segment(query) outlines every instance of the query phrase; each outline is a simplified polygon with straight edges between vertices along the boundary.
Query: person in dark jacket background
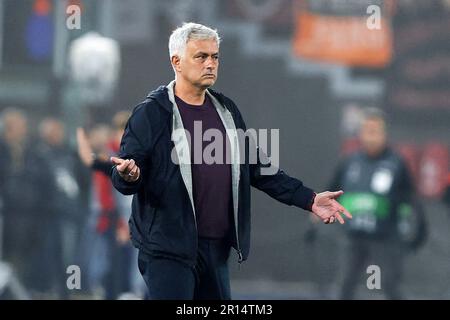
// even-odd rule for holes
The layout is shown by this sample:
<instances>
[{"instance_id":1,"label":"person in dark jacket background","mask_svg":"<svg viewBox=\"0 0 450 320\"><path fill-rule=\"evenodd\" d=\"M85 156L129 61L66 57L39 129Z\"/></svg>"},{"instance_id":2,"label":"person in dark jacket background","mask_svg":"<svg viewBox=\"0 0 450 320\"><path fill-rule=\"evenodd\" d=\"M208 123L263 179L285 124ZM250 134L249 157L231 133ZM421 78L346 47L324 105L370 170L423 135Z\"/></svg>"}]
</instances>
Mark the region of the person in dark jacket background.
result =
<instances>
[{"instance_id":1,"label":"person in dark jacket background","mask_svg":"<svg viewBox=\"0 0 450 320\"><path fill-rule=\"evenodd\" d=\"M122 195L116 189L113 195L118 215L116 221L115 226L112 225L111 217L103 216L103 221L108 223L110 231L108 234L109 246L105 249L100 250L104 252L109 250L107 266L110 270L104 287L106 290L105 297L110 298L120 298L126 293L132 293L134 297L143 297L145 294L145 284L139 272L137 264L137 249L132 246L127 221L129 218L131 210L131 197ZM94 137L91 132L89 140L84 128L77 128L77 137L78 153L81 160L86 167L94 171L96 176L101 176L107 178L109 182L106 191L111 190L108 186L112 183L108 178L113 165L110 161L109 156L98 152L98 146L92 146L91 143ZM108 154L115 154L119 151L120 141L122 136L128 119L131 114L127 111L118 111L113 118L113 130L111 139L108 144L109 148ZM98 253L90 255L90 259L98 262ZM91 237L87 236L87 231L85 238L89 239L88 246L92 246ZM95 213L96 218L102 217ZM90 228L91 233L95 231Z\"/></svg>"},{"instance_id":2,"label":"person in dark jacket background","mask_svg":"<svg viewBox=\"0 0 450 320\"><path fill-rule=\"evenodd\" d=\"M66 286L66 266L80 263L76 259L77 246L81 230L80 225L84 218L81 200L81 189L84 185L85 173L76 153L67 142L65 124L60 120L53 117L47 117L40 122L39 129L40 141L38 145L38 152L40 156L44 160L50 174L46 179L54 186L53 199L49 204L50 211L40 220L40 224L44 231L44 236L41 249L40 270L40 280L43 291L48 292L55 289L60 298L68 298L69 291Z\"/></svg>"},{"instance_id":3,"label":"person in dark jacket background","mask_svg":"<svg viewBox=\"0 0 450 320\"><path fill-rule=\"evenodd\" d=\"M239 139L238 134L246 131L245 123L237 107L232 100L210 88L216 81L219 62L219 37L216 31L200 24L188 23L174 30L169 40L169 52L176 79L168 85L160 87L149 94L145 100L135 108L123 135L119 156L110 158L115 165L111 173L113 184L122 194L134 194L130 230L133 243L139 250L139 268L147 284L149 297L153 299L231 299L227 260L232 246L237 252L239 263L248 258L250 244L250 186L257 188L280 202L311 211L325 223L345 222L341 214L352 217L335 199L341 195L343 191L316 193L297 179L291 177L270 163L269 159L250 137Z\"/></svg>"},{"instance_id":4,"label":"person in dark jacket background","mask_svg":"<svg viewBox=\"0 0 450 320\"><path fill-rule=\"evenodd\" d=\"M387 141L386 124L384 116L380 110L373 108L368 108L365 112L359 131L360 150L351 154L341 162L336 171L330 187L334 188L344 188L347 192L338 201L353 214L353 218L346 226L348 241L347 259L344 268L344 276L340 299L350 299L354 297L357 286L369 265L375 265L380 267L381 277L381 289L389 299L398 299L402 297L399 288L403 271L403 263L407 249L406 244L413 249L420 247L425 241L425 223L423 210L416 194L412 178L406 163L403 158L388 145ZM410 223L409 228L417 228L412 231L405 231L406 223ZM413 214L416 224L408 222Z\"/></svg>"},{"instance_id":5,"label":"person in dark jacket background","mask_svg":"<svg viewBox=\"0 0 450 320\"><path fill-rule=\"evenodd\" d=\"M10 264L19 281L26 289L37 293L42 291L40 270L41 249L44 242L46 230L45 226L50 217L53 198L55 188L53 182L49 179L50 173L49 168L37 151L36 144L30 139L28 119L25 113L17 108L11 107L4 110L1 115L2 136L0 140L0 200L3 204L2 212L3 218L2 238L0 242L3 246L2 251L4 260Z\"/></svg>"}]
</instances>

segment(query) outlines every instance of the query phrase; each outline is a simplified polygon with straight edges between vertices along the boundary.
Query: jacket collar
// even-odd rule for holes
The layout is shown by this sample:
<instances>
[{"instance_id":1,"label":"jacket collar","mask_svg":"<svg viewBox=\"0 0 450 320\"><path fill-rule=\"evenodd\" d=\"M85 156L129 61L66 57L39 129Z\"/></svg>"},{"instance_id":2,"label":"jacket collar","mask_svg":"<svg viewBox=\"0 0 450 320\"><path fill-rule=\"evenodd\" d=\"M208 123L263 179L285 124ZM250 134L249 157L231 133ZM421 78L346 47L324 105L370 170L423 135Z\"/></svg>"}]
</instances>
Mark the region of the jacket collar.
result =
<instances>
[{"instance_id":1,"label":"jacket collar","mask_svg":"<svg viewBox=\"0 0 450 320\"><path fill-rule=\"evenodd\" d=\"M155 90L151 91L146 97L150 99L155 99L168 113L173 113L174 90L175 80L173 80L165 86L160 86ZM228 108L224 102L224 95L210 88L205 91L211 98L211 96L217 99L221 103L219 104L223 109Z\"/></svg>"}]
</instances>

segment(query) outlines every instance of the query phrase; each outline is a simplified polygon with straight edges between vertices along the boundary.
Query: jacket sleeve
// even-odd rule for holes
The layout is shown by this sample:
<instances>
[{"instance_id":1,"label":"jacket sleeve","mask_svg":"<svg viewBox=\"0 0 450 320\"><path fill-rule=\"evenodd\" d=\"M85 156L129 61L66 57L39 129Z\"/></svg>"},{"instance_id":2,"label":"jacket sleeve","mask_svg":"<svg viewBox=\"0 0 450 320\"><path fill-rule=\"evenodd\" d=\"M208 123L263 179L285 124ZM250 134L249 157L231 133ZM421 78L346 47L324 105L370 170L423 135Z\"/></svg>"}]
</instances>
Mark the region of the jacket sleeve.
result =
<instances>
[{"instance_id":1,"label":"jacket sleeve","mask_svg":"<svg viewBox=\"0 0 450 320\"><path fill-rule=\"evenodd\" d=\"M413 238L409 240L409 244L410 248L416 250L422 246L426 242L428 235L428 229L427 220L425 214L425 210L422 202L418 196L410 171L405 161L401 158L400 174L399 197L399 203L402 205L406 205L411 207L412 211L415 216L415 233Z\"/></svg>"},{"instance_id":2,"label":"jacket sleeve","mask_svg":"<svg viewBox=\"0 0 450 320\"><path fill-rule=\"evenodd\" d=\"M315 194L313 190L303 185L303 182L286 174L283 170L272 166L272 164L264 151L256 145L254 141L249 141L249 153L255 152L256 156L256 160L249 164L250 172L250 182L252 186L264 192L273 198L287 205L293 205L309 211L311 211L312 204ZM234 106L238 120L245 131L246 127L245 123L240 113L235 105Z\"/></svg>"},{"instance_id":3,"label":"jacket sleeve","mask_svg":"<svg viewBox=\"0 0 450 320\"><path fill-rule=\"evenodd\" d=\"M408 203L412 202L413 199L416 198L416 192L413 179L411 175L410 171L405 161L401 158L400 157L400 161L399 180L400 181L399 188L399 198L400 202Z\"/></svg>"},{"instance_id":4,"label":"jacket sleeve","mask_svg":"<svg viewBox=\"0 0 450 320\"><path fill-rule=\"evenodd\" d=\"M127 123L121 142L120 151L118 156L123 159L133 159L139 168L140 170L140 175L138 180L134 182L127 182L120 176L115 165L111 171L111 177L114 187L121 193L125 195L129 195L137 193L143 184L143 181L149 169L148 166L148 159L151 153L152 135L152 129L146 113L146 105L143 104L136 107Z\"/></svg>"},{"instance_id":5,"label":"jacket sleeve","mask_svg":"<svg viewBox=\"0 0 450 320\"><path fill-rule=\"evenodd\" d=\"M112 173L111 172L113 166L111 162L109 161L104 161L99 159L95 159L93 162L92 167L91 167L94 171L98 171L103 173L107 176L108 176Z\"/></svg>"}]
</instances>

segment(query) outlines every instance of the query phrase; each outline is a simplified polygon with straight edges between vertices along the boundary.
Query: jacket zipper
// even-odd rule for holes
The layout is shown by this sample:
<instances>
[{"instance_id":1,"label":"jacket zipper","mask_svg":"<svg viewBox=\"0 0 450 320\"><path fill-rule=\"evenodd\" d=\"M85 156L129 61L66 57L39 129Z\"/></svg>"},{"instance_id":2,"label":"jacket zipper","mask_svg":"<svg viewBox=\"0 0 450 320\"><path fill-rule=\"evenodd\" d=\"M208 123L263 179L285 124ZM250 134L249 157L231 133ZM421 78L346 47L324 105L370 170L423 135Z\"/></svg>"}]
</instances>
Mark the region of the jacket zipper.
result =
<instances>
[{"instance_id":1,"label":"jacket zipper","mask_svg":"<svg viewBox=\"0 0 450 320\"><path fill-rule=\"evenodd\" d=\"M238 258L239 270L240 266L243 261L243 256L240 247L238 229L238 210L239 206L238 204L239 200L240 178L240 169L239 172L237 179L237 186L236 205L233 201L233 210L234 214L235 230L236 242ZM233 122L234 124L234 120L229 109L224 101L222 100L221 102L226 108L230 115ZM237 145L238 151L239 149L239 140ZM240 168L240 163L238 160L239 170Z\"/></svg>"},{"instance_id":2,"label":"jacket zipper","mask_svg":"<svg viewBox=\"0 0 450 320\"><path fill-rule=\"evenodd\" d=\"M188 194L191 205L193 212L194 223L196 231L196 236L195 238L196 246L198 249L198 228L196 219L196 215L195 206L193 200L188 191ZM176 114L174 113L173 113L171 118L172 122L171 129L171 134L172 134L174 127L175 120L178 118ZM179 118L182 122L181 116L182 115L179 115ZM191 188L192 186L192 179L191 181ZM176 149L175 143L174 146ZM183 180L184 182L184 178L183 176ZM184 127L183 128L184 130Z\"/></svg>"}]
</instances>

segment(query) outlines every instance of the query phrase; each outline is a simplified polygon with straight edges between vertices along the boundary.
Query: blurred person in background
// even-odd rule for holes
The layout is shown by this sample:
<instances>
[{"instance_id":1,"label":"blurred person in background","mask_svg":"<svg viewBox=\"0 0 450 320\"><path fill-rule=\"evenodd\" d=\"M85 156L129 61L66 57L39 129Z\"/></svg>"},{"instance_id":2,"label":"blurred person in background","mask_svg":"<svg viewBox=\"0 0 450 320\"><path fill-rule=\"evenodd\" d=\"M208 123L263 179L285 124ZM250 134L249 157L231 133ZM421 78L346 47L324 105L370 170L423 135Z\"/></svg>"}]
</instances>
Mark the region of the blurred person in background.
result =
<instances>
[{"instance_id":1,"label":"blurred person in background","mask_svg":"<svg viewBox=\"0 0 450 320\"><path fill-rule=\"evenodd\" d=\"M122 272L123 284L122 288L129 288L127 290L140 297L145 297L145 283L140 274L138 267L138 250L131 244L130 233L128 223L131 213L131 209L132 197L123 195L114 188L121 220L117 230L117 240L122 252ZM116 155L119 153L121 140L125 130L126 125L131 114L129 111L118 111L113 118L113 125L114 129L113 138L110 144L111 151ZM109 162L111 166L107 176L110 176L112 168L112 163Z\"/></svg>"},{"instance_id":2,"label":"blurred person in background","mask_svg":"<svg viewBox=\"0 0 450 320\"><path fill-rule=\"evenodd\" d=\"M366 270L369 265L376 265L380 267L381 273L381 288L387 297L391 299L398 299L402 298L399 288L403 271L403 264L406 251L405 240L410 249L416 249L425 242L425 222L422 207L418 200L410 173L404 159L389 146L387 141L386 122L383 114L379 109L367 108L359 130L360 149L347 157L340 163L334 176L331 187L345 189L346 193L339 199L340 203L353 214L353 218L346 226L346 232L348 236L347 260L343 269L344 277L340 295L340 299L352 299L359 284L367 281L359 282L367 275ZM415 236L406 239L402 233L402 221L412 214L416 217L415 231L410 233Z\"/></svg>"},{"instance_id":3,"label":"blurred person in background","mask_svg":"<svg viewBox=\"0 0 450 320\"><path fill-rule=\"evenodd\" d=\"M51 217L50 205L54 199L54 187L52 182L49 178L51 174L45 160L40 157L35 147L35 143L29 137L27 116L21 110L14 108L8 108L1 113L1 121L2 137L0 143L0 194L3 204L3 251L4 259L12 265L14 271L26 289L41 292L42 288L40 263L47 223Z\"/></svg>"},{"instance_id":4,"label":"blurred person in background","mask_svg":"<svg viewBox=\"0 0 450 320\"><path fill-rule=\"evenodd\" d=\"M127 197L112 189L112 197L117 213L115 228L115 239L109 238L110 246L112 254L110 256L112 272L115 284L112 289L114 292L106 296L110 299L113 298L121 298L117 295L127 292L132 292L134 296L140 297L144 296L143 281L139 274L137 266L137 250L131 245L127 220L129 219L131 208L131 197ZM108 158L103 155L108 154L109 156L117 154L124 129L130 114L126 111L120 111L113 116L113 131L110 139L106 142L106 149L99 152L100 149L96 141L95 132L90 134L90 138L87 137L84 129L78 128L77 135L78 149L79 155L85 166L94 171L93 175L97 177L109 177L112 165ZM107 189L110 190L111 185L109 180Z\"/></svg>"},{"instance_id":5,"label":"blurred person in background","mask_svg":"<svg viewBox=\"0 0 450 320\"><path fill-rule=\"evenodd\" d=\"M40 141L38 153L45 162L51 175L49 179L55 187L53 200L50 204L51 208L50 218L44 225L46 238L45 238L42 249L43 258L41 267L43 276L41 280L46 291L56 289L60 298L68 298L66 287L66 268L70 265L78 265L77 254L77 247L81 230L80 226L84 216L80 190L84 183L81 179L85 179L87 170L82 165L76 153L66 142L65 125L59 120L49 116L41 122L39 128Z\"/></svg>"},{"instance_id":6,"label":"blurred person in background","mask_svg":"<svg viewBox=\"0 0 450 320\"><path fill-rule=\"evenodd\" d=\"M116 205L112 192L112 187L105 173L100 171L94 171L91 175L91 181L89 207L89 215L87 219L82 239L81 252L83 258L82 269L87 270L87 279L86 286L89 292L97 296L102 296L108 299L114 299L115 291L114 263L115 243L114 226L117 218ZM105 124L97 124L90 130L87 138L94 152L90 156L89 163L85 162L85 158L81 157L82 163L93 165L93 154L100 162L107 161L109 156L108 143L111 137L111 130L109 126ZM80 150L80 141L78 141L78 147Z\"/></svg>"}]
</instances>

